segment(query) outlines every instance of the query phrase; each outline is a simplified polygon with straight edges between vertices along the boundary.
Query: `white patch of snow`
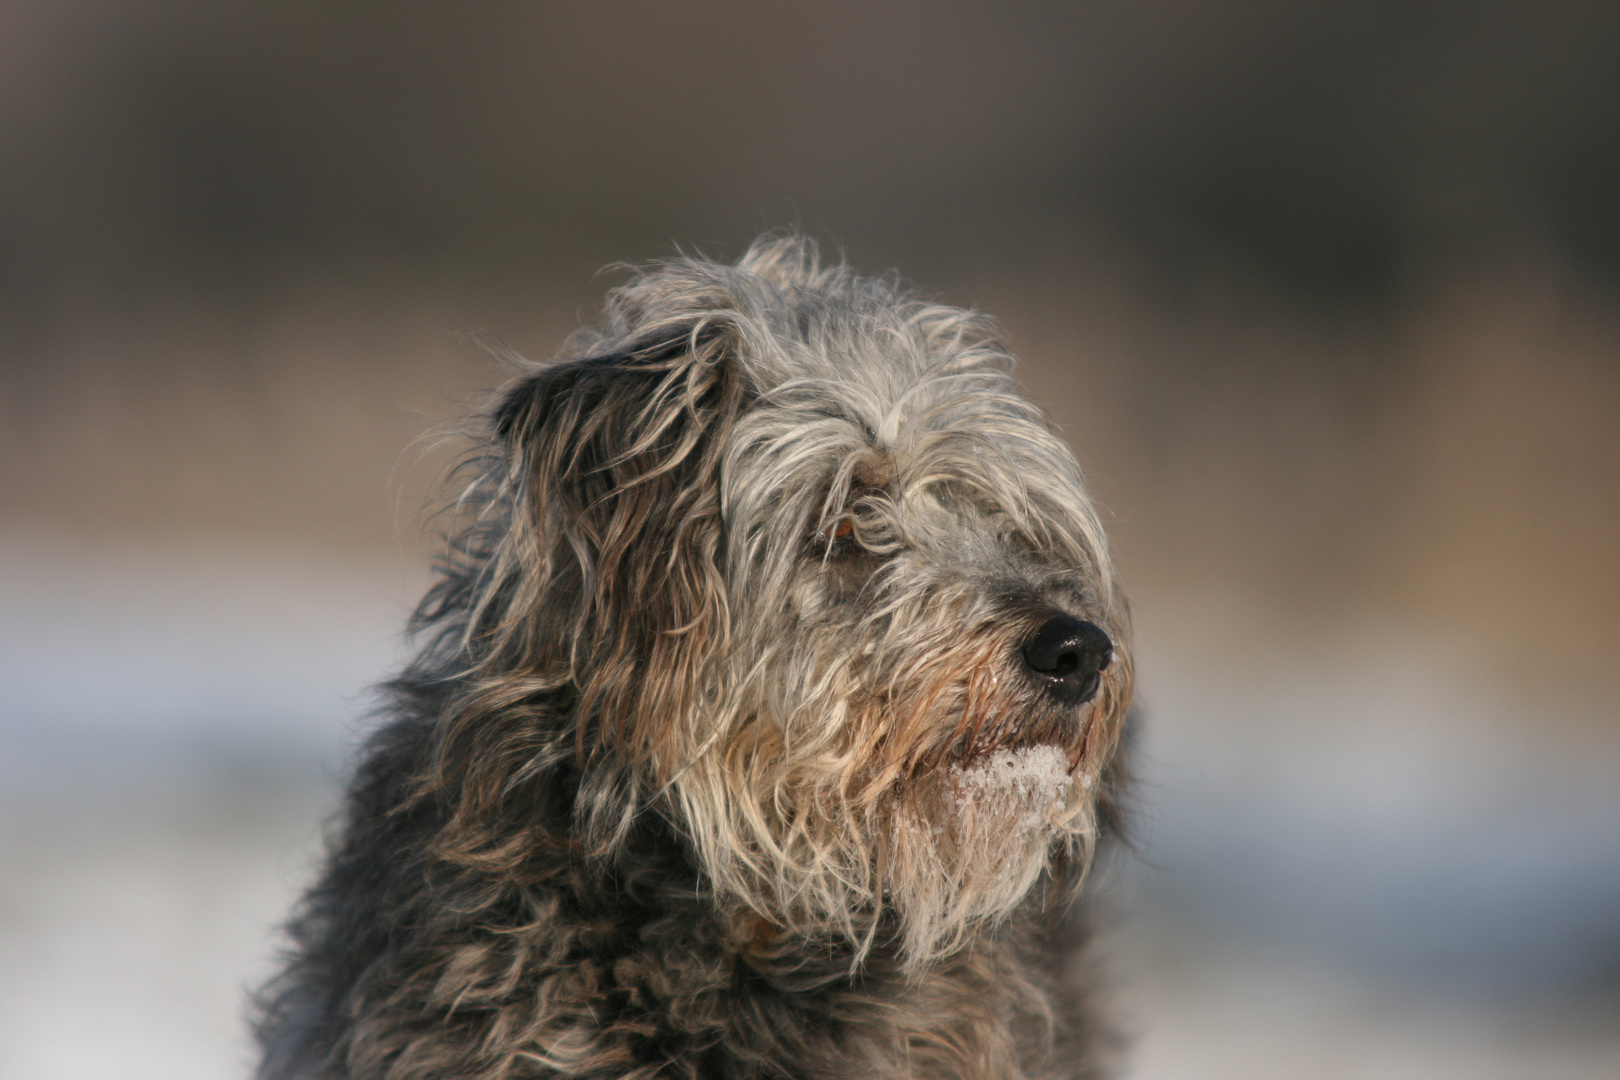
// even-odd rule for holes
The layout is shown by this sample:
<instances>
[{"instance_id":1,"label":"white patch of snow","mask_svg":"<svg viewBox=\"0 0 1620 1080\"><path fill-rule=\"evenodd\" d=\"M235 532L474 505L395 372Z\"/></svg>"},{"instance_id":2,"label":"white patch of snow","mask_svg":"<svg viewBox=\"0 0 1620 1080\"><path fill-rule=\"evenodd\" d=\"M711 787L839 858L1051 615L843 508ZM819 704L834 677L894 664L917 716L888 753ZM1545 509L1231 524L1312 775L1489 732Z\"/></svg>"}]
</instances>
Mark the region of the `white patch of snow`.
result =
<instances>
[{"instance_id":1,"label":"white patch of snow","mask_svg":"<svg viewBox=\"0 0 1620 1080\"><path fill-rule=\"evenodd\" d=\"M959 808L969 803L981 806L1012 803L1023 811L1016 823L1023 831L1040 827L1047 822L1051 809L1064 801L1073 783L1066 754L1056 746L1040 745L994 752L966 767L954 766L950 774L952 799Z\"/></svg>"}]
</instances>

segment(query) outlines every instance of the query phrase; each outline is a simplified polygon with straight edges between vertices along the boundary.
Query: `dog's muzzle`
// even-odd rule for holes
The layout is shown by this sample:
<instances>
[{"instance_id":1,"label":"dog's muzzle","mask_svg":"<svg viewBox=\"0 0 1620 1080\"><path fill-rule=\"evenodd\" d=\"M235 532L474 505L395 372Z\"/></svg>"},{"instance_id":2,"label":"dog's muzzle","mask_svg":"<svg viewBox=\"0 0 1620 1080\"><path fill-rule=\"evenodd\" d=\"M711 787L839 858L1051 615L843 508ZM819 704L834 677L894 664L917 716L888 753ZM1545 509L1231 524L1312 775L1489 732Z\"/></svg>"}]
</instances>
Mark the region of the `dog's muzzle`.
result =
<instances>
[{"instance_id":1,"label":"dog's muzzle","mask_svg":"<svg viewBox=\"0 0 1620 1080\"><path fill-rule=\"evenodd\" d=\"M1102 672L1111 664L1114 643L1101 628L1090 622L1061 614L1051 618L1039 628L1023 647L1022 654L1027 671L1052 699L1066 706L1076 706L1096 696Z\"/></svg>"}]
</instances>

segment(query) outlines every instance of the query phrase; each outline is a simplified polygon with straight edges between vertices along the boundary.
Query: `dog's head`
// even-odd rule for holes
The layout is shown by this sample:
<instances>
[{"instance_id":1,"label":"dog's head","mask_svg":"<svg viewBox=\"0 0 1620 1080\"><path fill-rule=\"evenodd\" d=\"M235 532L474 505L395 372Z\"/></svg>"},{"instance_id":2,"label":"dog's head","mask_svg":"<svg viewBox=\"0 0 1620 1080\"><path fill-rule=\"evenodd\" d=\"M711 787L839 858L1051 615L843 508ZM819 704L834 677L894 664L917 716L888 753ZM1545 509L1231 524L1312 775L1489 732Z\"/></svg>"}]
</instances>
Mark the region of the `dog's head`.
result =
<instances>
[{"instance_id":1,"label":"dog's head","mask_svg":"<svg viewBox=\"0 0 1620 1080\"><path fill-rule=\"evenodd\" d=\"M917 301L893 283L821 265L804 239L763 240L734 266L684 258L651 268L610 294L602 328L575 337L562 359L522 376L497 399L487 545L462 603L482 701L559 700L582 781L574 814L592 846L609 847L650 799L689 840L717 899L782 931L848 938L864 949L883 925L895 926L914 964L954 948L970 930L1009 912L1059 853L1082 865L1090 850L1132 678L1126 618L1102 532L1073 456L1014 383L997 326L979 314ZM531 769L508 747L511 770Z\"/></svg>"}]
</instances>

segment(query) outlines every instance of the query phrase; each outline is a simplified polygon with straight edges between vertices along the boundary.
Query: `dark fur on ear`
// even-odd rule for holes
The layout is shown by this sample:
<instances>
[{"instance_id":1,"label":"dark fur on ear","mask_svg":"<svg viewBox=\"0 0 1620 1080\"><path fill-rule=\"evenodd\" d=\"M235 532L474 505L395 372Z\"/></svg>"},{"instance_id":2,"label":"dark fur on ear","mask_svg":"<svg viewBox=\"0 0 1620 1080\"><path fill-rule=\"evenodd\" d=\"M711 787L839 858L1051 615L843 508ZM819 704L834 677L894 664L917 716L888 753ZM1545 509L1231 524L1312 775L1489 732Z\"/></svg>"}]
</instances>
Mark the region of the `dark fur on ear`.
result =
<instances>
[{"instance_id":1,"label":"dark fur on ear","mask_svg":"<svg viewBox=\"0 0 1620 1080\"><path fill-rule=\"evenodd\" d=\"M461 644L473 670L441 734L432 785L457 784L456 824L479 828L522 781L566 750L592 765L592 780L620 786L614 798L580 798L580 838L600 852L621 836L636 801L625 790L667 766L714 657L725 645L729 620L717 578L722 536L718 485L719 453L743 392L720 332L684 327L626 351L547 366L502 392L492 417L500 504L508 523L505 533L469 568L479 578ZM575 722L572 748L554 746L537 756L524 702L514 699L514 684L532 690L531 703L562 698ZM601 820L594 811L612 806L613 820ZM451 578L446 588L467 587Z\"/></svg>"},{"instance_id":2,"label":"dark fur on ear","mask_svg":"<svg viewBox=\"0 0 1620 1080\"><path fill-rule=\"evenodd\" d=\"M721 332L687 326L623 351L552 363L519 379L497 395L452 534L450 555L412 621L428 645L402 675L385 686L382 714L395 717L366 747L321 885L309 894L288 927L294 946L288 967L257 1002L265 1075L365 1073L380 1060L409 1061L421 1033L381 1026L383 1016L430 1014L445 985L480 984L486 974L451 969L460 960L424 953L416 942L462 935L450 926L521 925L526 884L558 877L560 865L621 860L633 823L664 836L667 884L678 888L679 840L640 812L652 771L702 688L701 677L729 630L715 584L722 536L717 478L721 445L743 394ZM378 1005L414 999L411 1009Z\"/></svg>"}]
</instances>

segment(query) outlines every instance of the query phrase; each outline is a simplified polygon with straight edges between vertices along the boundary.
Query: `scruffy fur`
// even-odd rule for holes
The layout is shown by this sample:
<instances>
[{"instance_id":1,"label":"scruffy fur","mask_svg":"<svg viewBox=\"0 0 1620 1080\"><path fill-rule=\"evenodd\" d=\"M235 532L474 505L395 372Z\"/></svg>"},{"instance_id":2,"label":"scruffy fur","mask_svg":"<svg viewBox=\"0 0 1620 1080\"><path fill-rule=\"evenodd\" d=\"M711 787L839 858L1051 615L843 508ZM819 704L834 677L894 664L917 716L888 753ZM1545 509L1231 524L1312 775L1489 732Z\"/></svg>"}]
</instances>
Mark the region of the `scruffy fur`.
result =
<instances>
[{"instance_id":1,"label":"scruffy fur","mask_svg":"<svg viewBox=\"0 0 1620 1080\"><path fill-rule=\"evenodd\" d=\"M386 689L382 726L366 745L322 874L292 919L287 964L258 1002L263 1080L567 1077L1031 1077L1100 1075L1110 1041L1085 1002L1083 910L1070 903L1116 806L1118 736L1131 695L1127 616L1076 460L1014 383L998 326L981 314L923 302L897 284L824 263L804 238L763 238L734 266L683 257L639 270L609 294L599 328L577 333L554 362L526 365L476 422L467 484L452 508L449 554L413 621L421 652ZM1059 701L1032 676L1020 650L1055 615L1105 629L1114 652L1084 701Z\"/></svg>"}]
</instances>

